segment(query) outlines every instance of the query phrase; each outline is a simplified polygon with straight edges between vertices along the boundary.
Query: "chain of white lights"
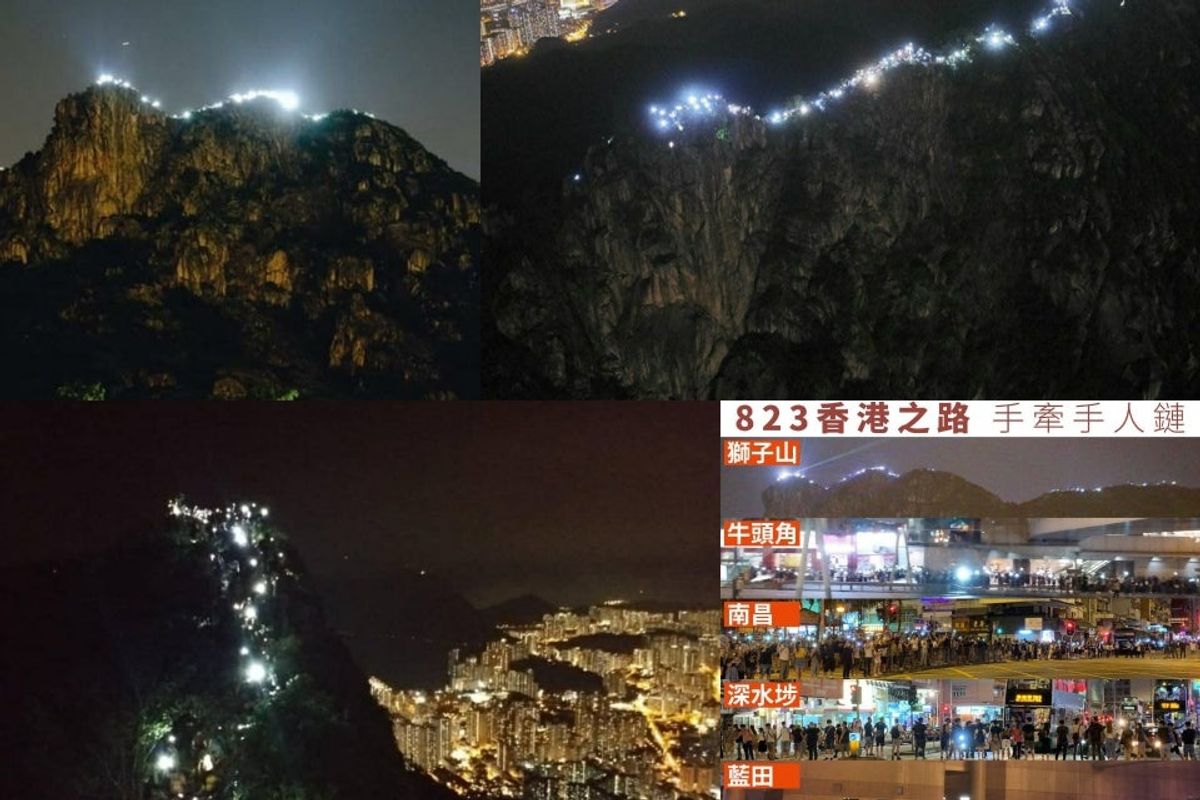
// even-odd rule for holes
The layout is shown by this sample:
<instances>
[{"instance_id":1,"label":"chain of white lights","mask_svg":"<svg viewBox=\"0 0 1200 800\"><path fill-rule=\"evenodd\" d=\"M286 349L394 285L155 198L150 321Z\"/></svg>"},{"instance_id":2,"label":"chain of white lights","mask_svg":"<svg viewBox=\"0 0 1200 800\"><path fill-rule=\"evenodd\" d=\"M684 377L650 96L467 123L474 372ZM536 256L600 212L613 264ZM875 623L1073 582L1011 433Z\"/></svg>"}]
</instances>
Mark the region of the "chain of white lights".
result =
<instances>
[{"instance_id":1,"label":"chain of white lights","mask_svg":"<svg viewBox=\"0 0 1200 800\"><path fill-rule=\"evenodd\" d=\"M259 696L273 696L280 690L280 684L270 656L275 637L263 614L274 595L280 572L291 574L284 566L285 555L278 542L264 524L269 512L266 507L251 503L230 505L218 510L187 505L176 499L167 504L171 517L192 521L190 543L208 549L208 561L218 581L221 597L230 604L242 632L242 641L236 658L240 680ZM180 769L174 732L155 744L154 767L164 778ZM197 765L201 773L214 771L215 763L211 754L205 752ZM240 731L250 728L252 723L242 722L232 727Z\"/></svg>"},{"instance_id":2,"label":"chain of white lights","mask_svg":"<svg viewBox=\"0 0 1200 800\"><path fill-rule=\"evenodd\" d=\"M860 477L865 474L870 473L881 473L886 475L891 478L900 478L899 474L882 465L866 467L839 478L837 482L840 483ZM810 484L817 485L816 482L806 477L803 471L789 471L785 470L780 472L777 476L776 480L780 482L795 479L800 479Z\"/></svg>"},{"instance_id":3,"label":"chain of white lights","mask_svg":"<svg viewBox=\"0 0 1200 800\"><path fill-rule=\"evenodd\" d=\"M273 100L283 111L294 112L299 109L301 102L299 95L292 90L274 89L256 89L229 95L226 99L194 109L187 109L181 112L169 115L169 118L188 121L197 113L220 109L230 105L239 105L261 99ZM136 92L136 88L131 82L108 73L103 73L96 78L95 86L111 86ZM158 111L162 106L161 101L139 93L140 102ZM328 113L311 114L303 113L300 117L312 122L319 122L327 117ZM356 109L350 109L353 114L375 119L374 114Z\"/></svg>"},{"instance_id":4,"label":"chain of white lights","mask_svg":"<svg viewBox=\"0 0 1200 800\"><path fill-rule=\"evenodd\" d=\"M746 116L778 126L792 119L824 111L850 93L861 90L873 90L879 86L885 74L902 66L943 67L955 68L970 62L979 50L999 51L1019 45L1014 35L995 25L989 25L980 34L958 48L937 54L909 43L811 98L800 98L790 107L770 113L764 118L746 106L725 103L721 95L716 93L688 93L678 104L650 105L649 111L653 127L660 133L684 132L689 122L700 121L710 123L721 115ZM1029 35L1038 36L1050 30L1056 17L1071 16L1071 0L1053 0L1053 5L1048 11L1036 17L1029 26ZM667 145L673 149L676 143L672 139Z\"/></svg>"},{"instance_id":5,"label":"chain of white lights","mask_svg":"<svg viewBox=\"0 0 1200 800\"><path fill-rule=\"evenodd\" d=\"M879 465L862 468L841 477L835 483L840 484L857 478L869 473L882 473L893 479L900 478L899 474L885 466ZM795 481L802 481L808 485L823 486L805 475L804 470L781 470L776 477L776 482ZM1110 487L1116 489L1120 488L1137 487L1143 488L1154 487L1177 486L1177 481L1171 480L1163 480L1155 482L1128 483ZM1099 492L1104 491L1106 487L1070 487L1051 491L1051 494Z\"/></svg>"}]
</instances>

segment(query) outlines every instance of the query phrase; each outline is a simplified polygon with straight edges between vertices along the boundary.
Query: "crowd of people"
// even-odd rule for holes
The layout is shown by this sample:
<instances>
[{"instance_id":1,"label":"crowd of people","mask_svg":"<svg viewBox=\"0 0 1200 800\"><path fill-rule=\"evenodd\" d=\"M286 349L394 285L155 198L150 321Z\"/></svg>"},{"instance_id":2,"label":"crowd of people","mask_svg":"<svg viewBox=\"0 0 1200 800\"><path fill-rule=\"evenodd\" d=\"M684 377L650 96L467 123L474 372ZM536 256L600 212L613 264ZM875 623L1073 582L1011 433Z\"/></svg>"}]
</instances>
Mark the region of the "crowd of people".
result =
<instances>
[{"instance_id":1,"label":"crowd of people","mask_svg":"<svg viewBox=\"0 0 1200 800\"><path fill-rule=\"evenodd\" d=\"M942 759L984 759L1129 760L1146 758L1196 760L1197 729L1191 719L1181 724L1155 724L1138 721L1127 722L1083 716L1036 723L1033 717L1015 714L1009 723L998 718L964 721L947 717L927 724L922 717L915 717L910 726L897 719L855 719L851 721L785 725L772 723L764 725L730 724L723 726L720 746L721 758L735 760L770 760L781 759L834 760L854 757L900 759L906 755L922 760L934 755Z\"/></svg>"},{"instance_id":2,"label":"crowd of people","mask_svg":"<svg viewBox=\"0 0 1200 800\"><path fill-rule=\"evenodd\" d=\"M815 636L799 636L747 641L727 636L722 639L722 674L726 680L769 678L787 680L809 675L813 677L874 677L948 666L1044 660L1090 659L1116 655L1143 656L1152 651L1152 645L1140 644L1122 650L1101 635L1080 635L1051 642L1040 642L998 637L965 636L952 632L884 632L847 634L829 630L819 642ZM1184 658L1197 654L1197 642L1174 638L1163 646L1161 653L1167 657Z\"/></svg>"},{"instance_id":3,"label":"crowd of people","mask_svg":"<svg viewBox=\"0 0 1200 800\"><path fill-rule=\"evenodd\" d=\"M1004 570L959 567L937 570L916 567L911 569L855 569L835 568L830 571L830 583L835 584L906 585L987 589L1029 589L1066 594L1083 593L1106 593L1113 596L1124 594L1193 594L1200 590L1200 579L1174 576L1169 578L1098 574L1041 570ZM766 569L749 565L735 580L735 590L763 586L776 588L795 587L798 576L798 570L783 568ZM820 571L806 570L806 582L819 583L824 580Z\"/></svg>"}]
</instances>

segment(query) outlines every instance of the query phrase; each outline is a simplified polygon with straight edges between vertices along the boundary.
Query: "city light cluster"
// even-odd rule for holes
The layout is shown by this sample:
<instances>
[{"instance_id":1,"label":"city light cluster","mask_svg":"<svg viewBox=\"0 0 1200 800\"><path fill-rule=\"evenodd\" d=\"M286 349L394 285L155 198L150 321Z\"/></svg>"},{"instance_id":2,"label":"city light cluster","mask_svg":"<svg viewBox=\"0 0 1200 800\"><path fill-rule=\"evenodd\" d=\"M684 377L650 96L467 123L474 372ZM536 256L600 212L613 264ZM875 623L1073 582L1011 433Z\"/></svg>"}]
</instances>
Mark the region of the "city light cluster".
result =
<instances>
[{"instance_id":1,"label":"city light cluster","mask_svg":"<svg viewBox=\"0 0 1200 800\"><path fill-rule=\"evenodd\" d=\"M397 746L409 762L462 795L491 797L572 796L604 786L609 796L701 798L713 787L715 758L706 735L719 723L714 712L719 696L718 654L720 621L717 611L645 611L610 600L583 613L568 609L546 613L538 623L502 626L505 635L487 643L482 652L449 652L448 685L435 691L393 689L375 677L369 681L372 695L390 712ZM603 683L602 690L541 687L528 665L531 659L556 662L569 671L587 673ZM601 640L614 635L643 640L631 649L612 648Z\"/></svg>"},{"instance_id":2,"label":"city light cluster","mask_svg":"<svg viewBox=\"0 0 1200 800\"><path fill-rule=\"evenodd\" d=\"M1071 492L1077 493L1096 492L1102 492L1106 488L1120 488L1118 487L1094 487L1090 489L1086 487L1071 487L1066 489L1055 490L1060 493ZM1173 486L1177 485L1177 481L1159 481L1154 483L1148 483L1146 482L1123 484L1129 487L1135 486L1144 488L1151 486Z\"/></svg>"},{"instance_id":3,"label":"city light cluster","mask_svg":"<svg viewBox=\"0 0 1200 800\"><path fill-rule=\"evenodd\" d=\"M853 92L873 91L879 88L886 74L902 66L917 66L929 68L956 67L971 62L980 50L995 52L1018 46L1018 40L1012 33L996 25L989 25L974 39L956 48L937 54L910 43L886 55L877 62L860 70L826 90L812 97L800 97L787 107L762 116L746 106L725 103L718 93L688 94L680 102L666 105L656 104L649 107L652 125L659 133L682 133L689 122L709 123L721 116L750 116L773 125L781 125L793 119L824 111ZM1032 20L1028 33L1035 36L1049 31L1057 18L1072 15L1071 0L1053 0L1052 8ZM673 138L667 145L673 149L676 143Z\"/></svg>"},{"instance_id":4,"label":"city light cluster","mask_svg":"<svg viewBox=\"0 0 1200 800\"><path fill-rule=\"evenodd\" d=\"M1107 487L1071 487L1055 490L1056 493L1099 493L1109 489L1118 489L1124 487L1155 487L1176 486L1178 482L1171 480L1164 480L1156 482L1149 482L1129 483ZM861 476L869 472L880 472L892 478L897 478L901 476L887 467L879 465L860 469L839 478L835 483L842 483ZM785 470L778 471L776 478L777 482L800 480L810 485L821 486L818 482L806 477L803 470Z\"/></svg>"}]
</instances>

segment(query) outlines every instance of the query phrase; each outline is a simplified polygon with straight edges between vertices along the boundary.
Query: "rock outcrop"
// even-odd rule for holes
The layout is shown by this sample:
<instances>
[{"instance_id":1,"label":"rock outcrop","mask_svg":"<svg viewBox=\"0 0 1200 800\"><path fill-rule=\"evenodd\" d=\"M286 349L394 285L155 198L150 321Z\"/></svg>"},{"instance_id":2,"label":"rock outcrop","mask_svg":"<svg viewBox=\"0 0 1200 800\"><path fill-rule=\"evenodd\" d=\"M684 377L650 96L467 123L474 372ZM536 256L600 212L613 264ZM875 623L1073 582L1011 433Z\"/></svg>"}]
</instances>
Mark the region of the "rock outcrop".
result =
<instances>
[{"instance_id":1,"label":"rock outcrop","mask_svg":"<svg viewBox=\"0 0 1200 800\"><path fill-rule=\"evenodd\" d=\"M306 396L469 397L478 393L479 185L448 167L400 129L361 113L341 111L316 120L282 112L267 98L171 117L143 102L133 90L110 85L93 87L60 101L45 147L0 174L0 350L7 361L3 393L12 396Z\"/></svg>"},{"instance_id":2,"label":"rock outcrop","mask_svg":"<svg viewBox=\"0 0 1200 800\"><path fill-rule=\"evenodd\" d=\"M1149 397L1200 393L1200 186L1191 176L1200 172L1200 17L1194 4L1173 0L1074 3L1076 14L1056 21L1054 36L1027 37L1003 52L982 52L960 68L905 67L888 73L877 89L853 93L829 110L781 126L724 114L675 136L629 135L592 147L577 180L566 179L555 222L534 224L507 209L489 222L488 243L499 275L485 360L497 362L486 392L513 395L532 385L549 394L663 398L909 396ZM556 232L536 242L521 234L540 225Z\"/></svg>"}]
</instances>

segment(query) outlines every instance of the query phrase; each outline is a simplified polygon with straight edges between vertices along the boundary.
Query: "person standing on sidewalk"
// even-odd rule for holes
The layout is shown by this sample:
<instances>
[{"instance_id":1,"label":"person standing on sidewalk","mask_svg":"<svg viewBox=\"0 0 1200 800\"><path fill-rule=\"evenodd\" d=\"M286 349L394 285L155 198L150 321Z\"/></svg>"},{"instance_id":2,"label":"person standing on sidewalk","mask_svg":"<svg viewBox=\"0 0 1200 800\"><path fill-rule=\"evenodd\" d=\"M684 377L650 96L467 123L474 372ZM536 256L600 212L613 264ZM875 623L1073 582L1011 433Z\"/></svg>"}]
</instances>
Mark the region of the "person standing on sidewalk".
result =
<instances>
[{"instance_id":1,"label":"person standing on sidewalk","mask_svg":"<svg viewBox=\"0 0 1200 800\"><path fill-rule=\"evenodd\" d=\"M1070 742L1070 730L1064 719L1061 718L1055 730L1055 760L1067 760L1067 753Z\"/></svg>"},{"instance_id":2,"label":"person standing on sidewalk","mask_svg":"<svg viewBox=\"0 0 1200 800\"><path fill-rule=\"evenodd\" d=\"M1022 756L1024 742L1022 728L1017 722L1014 722L1010 730L1010 740L1012 744L1013 756L1013 760L1020 760Z\"/></svg>"},{"instance_id":3,"label":"person standing on sidewalk","mask_svg":"<svg viewBox=\"0 0 1200 800\"><path fill-rule=\"evenodd\" d=\"M804 731L806 752L809 760L818 760L818 754L820 735L820 729L814 721Z\"/></svg>"},{"instance_id":4,"label":"person standing on sidewalk","mask_svg":"<svg viewBox=\"0 0 1200 800\"><path fill-rule=\"evenodd\" d=\"M1104 726L1098 719L1093 719L1087 729L1087 739L1089 747L1089 755L1091 760L1104 760L1103 748Z\"/></svg>"},{"instance_id":5,"label":"person standing on sidewalk","mask_svg":"<svg viewBox=\"0 0 1200 800\"><path fill-rule=\"evenodd\" d=\"M927 727L922 718L918 717L913 726L914 758L919 759L926 759L925 752L927 737Z\"/></svg>"}]
</instances>

